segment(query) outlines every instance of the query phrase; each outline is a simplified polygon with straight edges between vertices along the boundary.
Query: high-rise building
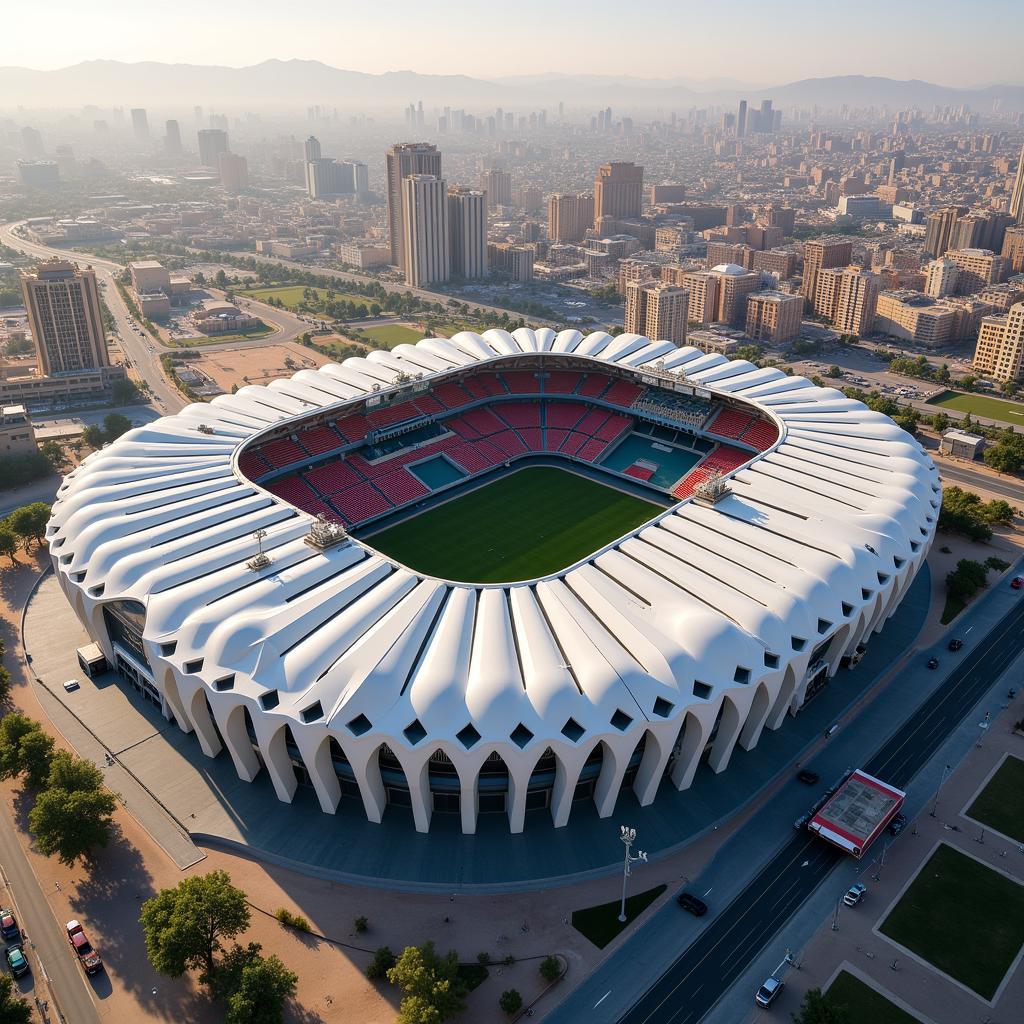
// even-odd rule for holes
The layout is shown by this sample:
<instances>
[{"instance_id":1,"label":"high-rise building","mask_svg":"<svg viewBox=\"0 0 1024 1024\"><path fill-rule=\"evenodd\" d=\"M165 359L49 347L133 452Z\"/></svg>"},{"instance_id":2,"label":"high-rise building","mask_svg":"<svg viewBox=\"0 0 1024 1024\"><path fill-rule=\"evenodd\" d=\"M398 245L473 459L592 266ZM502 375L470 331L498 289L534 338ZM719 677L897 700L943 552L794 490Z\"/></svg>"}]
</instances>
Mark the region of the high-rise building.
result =
<instances>
[{"instance_id":1,"label":"high-rise building","mask_svg":"<svg viewBox=\"0 0 1024 1024\"><path fill-rule=\"evenodd\" d=\"M848 266L852 258L852 241L842 236L825 236L809 240L805 243L803 277L800 293L813 304L817 290L817 275L820 270Z\"/></svg>"},{"instance_id":2,"label":"high-rise building","mask_svg":"<svg viewBox=\"0 0 1024 1024\"><path fill-rule=\"evenodd\" d=\"M743 328L746 320L746 302L749 295L761 288L761 275L750 272L738 265L729 263L716 266L709 271L718 278L717 308L714 320L738 328Z\"/></svg>"},{"instance_id":3,"label":"high-rise building","mask_svg":"<svg viewBox=\"0 0 1024 1024\"><path fill-rule=\"evenodd\" d=\"M1006 269L1010 273L1016 274L1024 272L1024 226L1008 228L1005 233L1001 254L1006 262Z\"/></svg>"},{"instance_id":4,"label":"high-rise building","mask_svg":"<svg viewBox=\"0 0 1024 1024\"><path fill-rule=\"evenodd\" d=\"M663 268L662 278L686 289L690 295L688 314L689 321L701 324L707 324L715 321L717 317L719 286L719 276L710 270L686 271L681 268ZM667 272L673 270L671 278Z\"/></svg>"},{"instance_id":5,"label":"high-rise building","mask_svg":"<svg viewBox=\"0 0 1024 1024\"><path fill-rule=\"evenodd\" d=\"M686 201L686 188L683 184L668 182L649 186L649 201L653 206L665 203L674 203Z\"/></svg>"},{"instance_id":6,"label":"high-rise building","mask_svg":"<svg viewBox=\"0 0 1024 1024\"><path fill-rule=\"evenodd\" d=\"M780 292L762 292L749 295L746 304L745 334L752 339L782 343L794 340L799 336L802 324L804 301L801 296L785 294Z\"/></svg>"},{"instance_id":7,"label":"high-rise building","mask_svg":"<svg viewBox=\"0 0 1024 1024\"><path fill-rule=\"evenodd\" d=\"M824 268L817 271L815 277L815 290L811 304L814 313L829 320L833 320L836 312L841 281L841 276L846 268L840 267Z\"/></svg>"},{"instance_id":8,"label":"high-rise building","mask_svg":"<svg viewBox=\"0 0 1024 1024\"><path fill-rule=\"evenodd\" d=\"M92 269L78 270L73 263L57 259L39 265L34 272L21 274L21 287L28 315L30 329L36 346L39 370L46 376L67 372L101 368L110 365L106 346L101 305L95 273Z\"/></svg>"},{"instance_id":9,"label":"high-rise building","mask_svg":"<svg viewBox=\"0 0 1024 1024\"><path fill-rule=\"evenodd\" d=\"M147 112L144 108L133 108L130 112L133 132L137 140L144 141L149 138L149 132Z\"/></svg>"},{"instance_id":10,"label":"high-rise building","mask_svg":"<svg viewBox=\"0 0 1024 1024\"><path fill-rule=\"evenodd\" d=\"M1013 219L1015 224L1019 226L1024 226L1024 146L1022 146L1021 153L1018 159L1018 164L1010 201L1009 212Z\"/></svg>"},{"instance_id":11,"label":"high-rise building","mask_svg":"<svg viewBox=\"0 0 1024 1024\"><path fill-rule=\"evenodd\" d=\"M165 122L165 133L164 144L165 152L170 156L177 157L182 154L182 146L179 122L172 119Z\"/></svg>"},{"instance_id":12,"label":"high-rise building","mask_svg":"<svg viewBox=\"0 0 1024 1024\"><path fill-rule=\"evenodd\" d=\"M880 279L879 275L858 267L848 267L840 273L839 287L833 324L840 333L859 337L870 333L873 326L880 287Z\"/></svg>"},{"instance_id":13,"label":"high-rise building","mask_svg":"<svg viewBox=\"0 0 1024 1024\"><path fill-rule=\"evenodd\" d=\"M594 190L594 221L606 216L615 219L640 218L643 200L643 167L630 162L611 162L602 165L598 170Z\"/></svg>"},{"instance_id":14,"label":"high-rise building","mask_svg":"<svg viewBox=\"0 0 1024 1024\"><path fill-rule=\"evenodd\" d=\"M237 154L223 153L219 159L218 168L221 187L230 192L236 192L241 191L248 187L248 167L246 158Z\"/></svg>"},{"instance_id":15,"label":"high-rise building","mask_svg":"<svg viewBox=\"0 0 1024 1024\"><path fill-rule=\"evenodd\" d=\"M951 247L950 243L957 220L968 212L966 207L949 206L934 211L926 217L926 234L923 248L925 253L933 257L941 257Z\"/></svg>"},{"instance_id":16,"label":"high-rise building","mask_svg":"<svg viewBox=\"0 0 1024 1024\"><path fill-rule=\"evenodd\" d=\"M487 249L487 197L484 192L461 187L451 187L448 191L448 224L450 243L450 267L452 276L468 279L482 278L487 275L488 268Z\"/></svg>"},{"instance_id":17,"label":"high-rise building","mask_svg":"<svg viewBox=\"0 0 1024 1024\"><path fill-rule=\"evenodd\" d=\"M997 380L1020 381L1024 375L1024 302L1014 304L1004 315L984 317L981 322L973 363L975 369Z\"/></svg>"},{"instance_id":18,"label":"high-rise building","mask_svg":"<svg viewBox=\"0 0 1024 1024\"><path fill-rule=\"evenodd\" d=\"M499 206L510 206L512 202L511 173L498 169L489 169L479 174L479 188L486 193L489 208L493 209Z\"/></svg>"},{"instance_id":19,"label":"high-rise building","mask_svg":"<svg viewBox=\"0 0 1024 1024\"><path fill-rule=\"evenodd\" d=\"M405 233L403 227L403 179L412 175L425 175L441 179L441 154L435 145L424 143L403 143L394 145L387 151L386 160L388 223L392 265L405 271Z\"/></svg>"},{"instance_id":20,"label":"high-rise building","mask_svg":"<svg viewBox=\"0 0 1024 1024\"><path fill-rule=\"evenodd\" d=\"M747 101L742 99L739 103L737 122L737 138L744 138L746 134L747 124Z\"/></svg>"},{"instance_id":21,"label":"high-rise building","mask_svg":"<svg viewBox=\"0 0 1024 1024\"><path fill-rule=\"evenodd\" d=\"M960 273L960 269L957 263L947 258L933 260L927 264L926 271L925 294L933 298L939 298L955 294Z\"/></svg>"},{"instance_id":22,"label":"high-rise building","mask_svg":"<svg viewBox=\"0 0 1024 1024\"><path fill-rule=\"evenodd\" d=\"M428 174L414 174L401 177L403 246L402 265L404 269L406 285L419 287L433 283L447 281L450 275L450 252L447 186L444 180Z\"/></svg>"},{"instance_id":23,"label":"high-rise building","mask_svg":"<svg viewBox=\"0 0 1024 1024\"><path fill-rule=\"evenodd\" d=\"M664 340L679 344L685 343L688 320L689 292L685 289L661 282L637 281L626 285L625 332L643 335L653 340Z\"/></svg>"},{"instance_id":24,"label":"high-rise building","mask_svg":"<svg viewBox=\"0 0 1024 1024\"><path fill-rule=\"evenodd\" d=\"M321 159L322 156L321 145L319 141L316 137L311 135L306 140L304 144L304 158L306 163Z\"/></svg>"},{"instance_id":25,"label":"high-rise building","mask_svg":"<svg viewBox=\"0 0 1024 1024\"><path fill-rule=\"evenodd\" d=\"M489 267L495 272L518 282L526 282L532 279L533 275L534 251L532 247L507 242L487 244Z\"/></svg>"},{"instance_id":26,"label":"high-rise building","mask_svg":"<svg viewBox=\"0 0 1024 1024\"><path fill-rule=\"evenodd\" d=\"M1004 258L986 249L970 248L966 249L952 249L946 252L946 259L954 263L959 269L957 291L961 294L969 294L980 291L986 286L1000 282L1004 279L1005 263Z\"/></svg>"},{"instance_id":27,"label":"high-rise building","mask_svg":"<svg viewBox=\"0 0 1024 1024\"><path fill-rule=\"evenodd\" d=\"M200 163L207 167L218 168L221 154L229 152L228 137L227 132L221 129L208 128L199 130L197 134Z\"/></svg>"},{"instance_id":28,"label":"high-rise building","mask_svg":"<svg viewBox=\"0 0 1024 1024\"><path fill-rule=\"evenodd\" d=\"M762 101L758 118L758 130L760 133L767 134L773 133L775 129L775 115L772 108L772 99L766 99Z\"/></svg>"},{"instance_id":29,"label":"high-rise building","mask_svg":"<svg viewBox=\"0 0 1024 1024\"><path fill-rule=\"evenodd\" d=\"M346 182L350 180L351 190L359 197L364 197L369 194L368 173L368 167L365 163L355 160L341 161Z\"/></svg>"},{"instance_id":30,"label":"high-rise building","mask_svg":"<svg viewBox=\"0 0 1024 1024\"><path fill-rule=\"evenodd\" d=\"M594 196L589 193L555 193L548 197L548 237L551 242L568 243L581 241L594 222Z\"/></svg>"}]
</instances>

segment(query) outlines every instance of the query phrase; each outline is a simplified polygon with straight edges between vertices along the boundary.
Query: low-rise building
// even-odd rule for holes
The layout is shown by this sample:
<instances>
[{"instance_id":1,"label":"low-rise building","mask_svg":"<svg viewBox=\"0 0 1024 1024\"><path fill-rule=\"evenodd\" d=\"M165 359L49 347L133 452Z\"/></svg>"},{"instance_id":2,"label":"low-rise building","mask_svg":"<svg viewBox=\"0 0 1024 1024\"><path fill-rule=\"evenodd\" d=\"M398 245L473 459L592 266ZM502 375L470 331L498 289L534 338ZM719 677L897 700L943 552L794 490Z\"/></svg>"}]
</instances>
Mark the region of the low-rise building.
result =
<instances>
[{"instance_id":1,"label":"low-rise building","mask_svg":"<svg viewBox=\"0 0 1024 1024\"><path fill-rule=\"evenodd\" d=\"M946 431L943 435L940 442L940 452L953 457L974 460L979 458L985 447L985 438L954 428Z\"/></svg>"},{"instance_id":2,"label":"low-rise building","mask_svg":"<svg viewBox=\"0 0 1024 1024\"><path fill-rule=\"evenodd\" d=\"M0 407L0 456L26 454L36 451L37 445L33 426L24 405L19 404Z\"/></svg>"}]
</instances>

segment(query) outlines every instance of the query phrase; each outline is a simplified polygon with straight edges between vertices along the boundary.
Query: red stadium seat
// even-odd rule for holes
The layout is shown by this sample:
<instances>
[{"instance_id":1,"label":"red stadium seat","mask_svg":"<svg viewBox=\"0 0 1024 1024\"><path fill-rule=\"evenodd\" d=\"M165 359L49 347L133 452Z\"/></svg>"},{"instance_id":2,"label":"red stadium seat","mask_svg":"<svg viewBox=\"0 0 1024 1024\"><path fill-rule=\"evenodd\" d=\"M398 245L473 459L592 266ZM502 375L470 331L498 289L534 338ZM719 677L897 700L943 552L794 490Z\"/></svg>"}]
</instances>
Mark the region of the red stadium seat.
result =
<instances>
[{"instance_id":1,"label":"red stadium seat","mask_svg":"<svg viewBox=\"0 0 1024 1024\"><path fill-rule=\"evenodd\" d=\"M362 482L331 497L331 503L344 517L351 524L359 523L387 511L393 505L368 482Z\"/></svg>"},{"instance_id":2,"label":"red stadium seat","mask_svg":"<svg viewBox=\"0 0 1024 1024\"><path fill-rule=\"evenodd\" d=\"M738 439L753 421L753 417L740 411L729 408L723 407L705 429L709 433L731 439Z\"/></svg>"}]
</instances>

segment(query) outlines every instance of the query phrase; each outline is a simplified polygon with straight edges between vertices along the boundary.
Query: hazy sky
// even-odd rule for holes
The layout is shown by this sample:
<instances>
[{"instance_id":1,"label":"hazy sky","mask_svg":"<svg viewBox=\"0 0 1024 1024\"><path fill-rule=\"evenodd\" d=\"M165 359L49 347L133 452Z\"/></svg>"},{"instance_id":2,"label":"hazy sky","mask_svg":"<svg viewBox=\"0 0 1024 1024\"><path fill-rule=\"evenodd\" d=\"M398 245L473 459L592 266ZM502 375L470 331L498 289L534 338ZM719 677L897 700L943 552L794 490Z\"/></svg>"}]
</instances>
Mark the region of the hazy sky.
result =
<instances>
[{"instance_id":1,"label":"hazy sky","mask_svg":"<svg viewBox=\"0 0 1024 1024\"><path fill-rule=\"evenodd\" d=\"M522 0L490 4L465 0L358 0L159 0L155 3L127 3L122 0L13 0L4 7L4 64L50 69L91 59L245 65L276 57L317 59L337 67L370 72L407 69L422 72L462 73L481 77L559 71L589 71L646 77L725 78L766 85L825 75L864 74L923 79L952 86L1024 81L1020 42L1021 0L990 0L972 5L959 0L862 0L857 5L827 0Z\"/></svg>"}]
</instances>

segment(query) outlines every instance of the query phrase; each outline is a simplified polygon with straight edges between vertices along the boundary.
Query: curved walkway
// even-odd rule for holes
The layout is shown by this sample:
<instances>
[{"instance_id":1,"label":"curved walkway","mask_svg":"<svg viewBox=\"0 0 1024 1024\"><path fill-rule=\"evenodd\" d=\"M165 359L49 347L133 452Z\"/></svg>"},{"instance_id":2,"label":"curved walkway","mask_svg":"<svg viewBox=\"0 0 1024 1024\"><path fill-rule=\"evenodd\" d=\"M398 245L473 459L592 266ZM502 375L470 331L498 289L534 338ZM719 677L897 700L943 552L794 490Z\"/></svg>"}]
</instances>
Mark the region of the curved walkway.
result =
<instances>
[{"instance_id":1,"label":"curved walkway","mask_svg":"<svg viewBox=\"0 0 1024 1024\"><path fill-rule=\"evenodd\" d=\"M736 750L728 770L717 776L703 765L691 788L681 793L665 785L652 805L641 809L630 792L622 793L613 818L599 819L591 803L576 804L570 826L555 830L546 811L529 812L524 833L510 836L505 815L480 815L477 835L462 835L457 815L435 814L429 835L415 832L409 811L390 806L381 825L369 823L358 801L343 799L335 816L323 815L311 790L301 786L292 805L280 803L264 772L251 784L239 780L225 752L212 761L201 754L196 739L164 721L158 709L111 673L95 682L82 678L74 650L89 640L51 574L34 593L24 614L24 643L40 685L57 698L167 812L166 828L179 831L171 816L186 826L195 842L242 849L264 859L317 876L392 889L510 891L575 882L617 871L622 861L616 826L624 821L637 828L652 860L667 857L739 811L783 772L874 684L892 671L917 638L928 612L931 579L925 566L884 631L875 637L864 660L854 670L842 671L798 715L764 737L753 751ZM83 680L81 690L65 695L60 683L73 676Z\"/></svg>"}]
</instances>

